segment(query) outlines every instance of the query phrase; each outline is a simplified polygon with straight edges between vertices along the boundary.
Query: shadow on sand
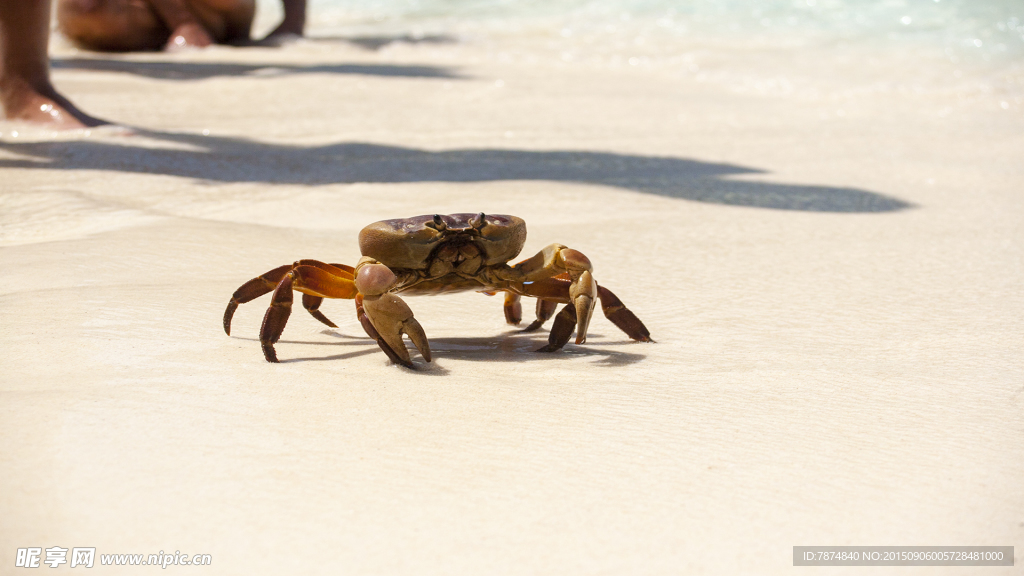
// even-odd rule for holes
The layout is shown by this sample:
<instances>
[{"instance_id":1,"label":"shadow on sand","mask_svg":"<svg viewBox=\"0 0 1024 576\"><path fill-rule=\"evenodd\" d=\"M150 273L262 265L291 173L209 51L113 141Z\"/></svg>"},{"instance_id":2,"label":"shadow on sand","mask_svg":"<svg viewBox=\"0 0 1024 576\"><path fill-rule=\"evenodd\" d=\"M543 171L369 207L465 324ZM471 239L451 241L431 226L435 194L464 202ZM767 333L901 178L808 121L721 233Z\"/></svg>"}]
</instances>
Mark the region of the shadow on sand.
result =
<instances>
[{"instance_id":1,"label":"shadow on sand","mask_svg":"<svg viewBox=\"0 0 1024 576\"><path fill-rule=\"evenodd\" d=\"M418 35L405 34L401 35L357 36L311 36L306 39L313 42L341 42L355 45L366 50L375 51L394 43L413 44L452 44L457 43L457 39L449 35Z\"/></svg>"},{"instance_id":2,"label":"shadow on sand","mask_svg":"<svg viewBox=\"0 0 1024 576\"><path fill-rule=\"evenodd\" d=\"M647 344L633 342L627 339L622 341L592 342L579 346L569 343L563 349L553 353L539 353L535 351L547 343L547 329L534 332L514 331L487 337L465 337L431 338L430 345L434 361L426 364L410 345L416 372L427 375L446 375L449 371L442 366L445 359L479 362L493 362L564 361L566 356L589 358L598 364L612 366L623 366L643 361L647 355L641 352ZM374 341L366 337L354 337L336 332L324 330L322 334L343 339L339 342L281 340L276 345L282 364L309 362L342 361L365 355L380 354L382 362L387 362L386 357ZM326 346L341 346L350 351L319 356L304 356L288 357L283 350L295 345ZM629 345L634 352L607 349L606 345ZM263 355L258 345L253 345L253 354ZM243 340L260 341L255 338L234 336ZM592 340L601 334L590 334Z\"/></svg>"},{"instance_id":3,"label":"shadow on sand","mask_svg":"<svg viewBox=\"0 0 1024 576\"><path fill-rule=\"evenodd\" d=\"M570 182L607 186L673 198L717 204L800 211L846 213L890 212L908 208L913 205L883 194L855 188L773 183L734 179L742 175L767 174L766 170L732 164L704 162L690 159L570 150L542 151L506 149L458 149L435 151L404 147L352 142L307 146L262 142L249 139L138 130L140 135L184 145L173 149L131 145L131 137L122 142L88 140L24 143L0 140L0 149L30 158L0 159L0 168L36 168L52 170L98 170L167 175L217 182L254 182L314 185L346 183L476 182L510 180Z\"/></svg>"},{"instance_id":4,"label":"shadow on sand","mask_svg":"<svg viewBox=\"0 0 1024 576\"><path fill-rule=\"evenodd\" d=\"M466 79L452 69L443 67L414 65L358 64L317 64L308 66L288 64L254 64L215 62L160 61L89 57L85 58L55 58L51 60L51 68L61 70L81 70L124 73L156 79L179 80L199 80L224 76L248 76L274 78L287 75L316 73L450 79Z\"/></svg>"}]
</instances>

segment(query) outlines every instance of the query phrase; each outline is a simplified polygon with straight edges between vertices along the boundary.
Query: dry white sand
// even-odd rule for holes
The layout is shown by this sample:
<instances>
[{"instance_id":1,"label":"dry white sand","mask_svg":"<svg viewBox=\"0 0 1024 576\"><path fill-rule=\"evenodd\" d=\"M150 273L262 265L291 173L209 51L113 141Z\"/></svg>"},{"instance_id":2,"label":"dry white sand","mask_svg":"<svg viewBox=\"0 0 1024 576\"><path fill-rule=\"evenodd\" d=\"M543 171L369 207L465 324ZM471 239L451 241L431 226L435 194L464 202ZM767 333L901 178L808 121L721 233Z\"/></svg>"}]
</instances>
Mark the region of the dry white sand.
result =
<instances>
[{"instance_id":1,"label":"dry white sand","mask_svg":"<svg viewBox=\"0 0 1024 576\"><path fill-rule=\"evenodd\" d=\"M12 573L16 547L96 547L98 553L208 552L214 562L203 574L789 574L794 545L1015 545L1024 550L1024 228L1024 123L1019 96L939 87L905 55L857 56L710 49L699 53L702 74L675 74L658 67L606 66L533 59L494 43L397 43L372 51L338 40L272 50L215 48L202 53L121 57L58 52L54 81L87 111L135 127L134 136L111 129L57 135L0 123L0 439L0 573ZM468 211L517 214L529 223L526 255L557 241L589 254L598 274L647 324L658 344L634 344L599 315L588 342L551 355L535 354L546 333L521 334L503 323L500 299L476 294L408 299L431 339L436 361L413 372L390 364L355 321L352 302L328 301L322 310L340 326L330 331L298 309L278 346L281 365L263 361L257 335L267 298L239 307L231 338L221 332L221 314L233 289L254 275L299 258L355 263L359 228L381 218ZM935 568L890 568L871 573L932 574ZM1020 573L1018 568L984 568L985 575Z\"/></svg>"}]
</instances>

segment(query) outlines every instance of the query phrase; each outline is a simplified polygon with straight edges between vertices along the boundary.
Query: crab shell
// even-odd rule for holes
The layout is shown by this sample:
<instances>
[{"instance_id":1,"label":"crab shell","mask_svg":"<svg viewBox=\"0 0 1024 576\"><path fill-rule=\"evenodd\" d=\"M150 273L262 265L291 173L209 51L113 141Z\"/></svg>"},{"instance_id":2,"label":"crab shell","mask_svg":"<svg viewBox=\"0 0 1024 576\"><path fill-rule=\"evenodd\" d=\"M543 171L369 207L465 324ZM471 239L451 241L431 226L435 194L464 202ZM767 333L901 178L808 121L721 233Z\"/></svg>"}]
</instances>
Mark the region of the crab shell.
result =
<instances>
[{"instance_id":1,"label":"crab shell","mask_svg":"<svg viewBox=\"0 0 1024 576\"><path fill-rule=\"evenodd\" d=\"M359 234L359 246L362 255L376 260L392 268L422 270L429 267L432 253L443 243L450 240L473 243L483 256L483 265L491 266L507 262L519 254L525 242L527 233L525 222L516 216L461 213L450 215L425 215L408 218L384 220L366 226Z\"/></svg>"}]
</instances>

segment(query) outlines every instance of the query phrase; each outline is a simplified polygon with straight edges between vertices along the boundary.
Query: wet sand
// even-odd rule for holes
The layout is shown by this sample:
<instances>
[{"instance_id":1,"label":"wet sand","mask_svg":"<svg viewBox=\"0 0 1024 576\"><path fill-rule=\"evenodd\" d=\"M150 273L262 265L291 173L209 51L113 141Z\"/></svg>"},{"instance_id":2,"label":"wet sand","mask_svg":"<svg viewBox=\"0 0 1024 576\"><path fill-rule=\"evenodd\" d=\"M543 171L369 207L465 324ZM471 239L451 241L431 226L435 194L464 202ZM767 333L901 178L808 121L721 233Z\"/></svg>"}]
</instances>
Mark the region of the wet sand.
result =
<instances>
[{"instance_id":1,"label":"wet sand","mask_svg":"<svg viewBox=\"0 0 1024 576\"><path fill-rule=\"evenodd\" d=\"M801 64L791 84L737 81L722 70L789 67L786 54L707 49L699 73L676 74L667 69L533 60L501 45L446 42L355 43L326 39L275 50L220 48L184 55L105 56L57 50L54 82L88 112L132 126L58 135L0 122L0 348L0 542L0 566L12 567L16 547L97 547L97 553L211 553L210 574L789 574L794 545L1015 545L1024 549L1024 339L1023 165L1024 123L1018 95L913 89L923 81L891 63L843 60L838 52ZM590 255L599 281L616 292L648 325L657 344L632 343L603 317L595 317L587 344L539 355L546 333L523 334L504 324L500 299L475 294L407 299L431 340L436 362L413 371L392 365L364 334L348 301L328 301L321 309L340 327L329 329L297 310L277 348L282 364L264 362L257 337L267 298L239 307L231 338L221 331L221 314L234 288L256 274L303 257L355 264L359 228L383 218L470 211L516 214L529 224L525 256L558 241ZM932 568L876 568L880 573L925 574Z\"/></svg>"}]
</instances>

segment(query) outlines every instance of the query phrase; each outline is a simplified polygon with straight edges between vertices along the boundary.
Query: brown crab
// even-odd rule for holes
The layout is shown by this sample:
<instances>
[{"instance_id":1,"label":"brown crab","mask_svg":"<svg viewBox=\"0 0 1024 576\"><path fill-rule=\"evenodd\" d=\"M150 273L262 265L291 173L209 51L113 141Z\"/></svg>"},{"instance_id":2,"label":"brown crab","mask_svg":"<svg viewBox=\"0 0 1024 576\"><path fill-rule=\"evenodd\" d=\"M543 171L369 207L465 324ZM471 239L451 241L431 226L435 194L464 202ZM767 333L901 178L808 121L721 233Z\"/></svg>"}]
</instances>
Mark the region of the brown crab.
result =
<instances>
[{"instance_id":1,"label":"brown crab","mask_svg":"<svg viewBox=\"0 0 1024 576\"><path fill-rule=\"evenodd\" d=\"M613 293L595 282L590 260L581 253L560 244L550 244L531 258L510 267L507 262L518 255L526 239L526 222L512 215L461 214L431 215L381 221L365 227L358 236L362 257L354 267L305 259L274 269L243 284L233 295L223 315L224 331L230 335L230 322L238 305L252 300L273 290L273 295L261 327L260 337L266 361L278 362L274 346L281 335L291 311L294 290L303 293L302 304L311 315L329 327L337 327L318 310L324 298L355 299L358 319L366 332L394 362L414 367L401 335L406 334L428 363L432 358L425 333L408 306L396 294L431 295L471 290L492 294L505 292L504 313L509 324L520 324L522 313L520 296L537 297L536 318L525 330L536 330L553 315L558 303L567 304L555 318L548 344L537 352L552 352L564 347L576 327L576 344L583 344L596 300L600 299L604 315L634 340L651 342L650 333L643 324Z\"/></svg>"}]
</instances>

